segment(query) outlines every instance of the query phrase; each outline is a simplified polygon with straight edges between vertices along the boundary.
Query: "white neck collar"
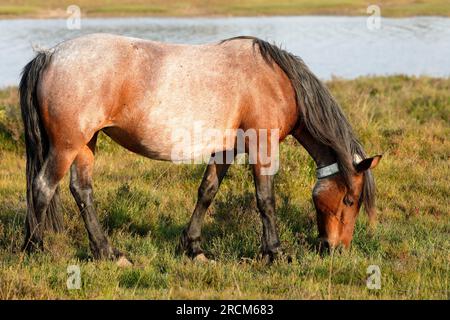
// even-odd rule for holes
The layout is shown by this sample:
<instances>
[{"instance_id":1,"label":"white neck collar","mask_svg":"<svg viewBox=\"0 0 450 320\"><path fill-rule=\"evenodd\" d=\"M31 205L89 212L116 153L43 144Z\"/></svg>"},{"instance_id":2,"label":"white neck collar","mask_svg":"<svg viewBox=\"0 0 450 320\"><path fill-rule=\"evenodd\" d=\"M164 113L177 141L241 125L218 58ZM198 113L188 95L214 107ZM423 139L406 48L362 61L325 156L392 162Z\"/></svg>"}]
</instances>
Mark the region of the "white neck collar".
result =
<instances>
[{"instance_id":1,"label":"white neck collar","mask_svg":"<svg viewBox=\"0 0 450 320\"><path fill-rule=\"evenodd\" d=\"M340 171L339 168L338 163L333 163L333 164L323 167L317 168L316 170L317 178L320 179L325 178L339 172Z\"/></svg>"}]
</instances>

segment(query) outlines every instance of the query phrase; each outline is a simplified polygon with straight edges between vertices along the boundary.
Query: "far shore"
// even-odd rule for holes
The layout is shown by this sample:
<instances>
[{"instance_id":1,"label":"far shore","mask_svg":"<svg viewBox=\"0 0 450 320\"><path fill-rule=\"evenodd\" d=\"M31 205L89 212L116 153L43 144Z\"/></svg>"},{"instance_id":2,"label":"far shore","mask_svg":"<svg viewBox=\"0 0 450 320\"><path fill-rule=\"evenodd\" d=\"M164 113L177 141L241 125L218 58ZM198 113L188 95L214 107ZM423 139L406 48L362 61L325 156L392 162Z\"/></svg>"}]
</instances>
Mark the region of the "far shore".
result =
<instances>
[{"instance_id":1,"label":"far shore","mask_svg":"<svg viewBox=\"0 0 450 320\"><path fill-rule=\"evenodd\" d=\"M34 19L67 18L70 14L67 9L71 5L77 5L81 11L81 17L97 18L116 17L207 17L274 16L320 15L359 16L368 16L377 12L368 9L370 2L363 0L354 0L348 1L343 5L331 0L317 1L296 0L292 1L284 0L255 0L249 1L227 0L214 0L207 3L196 0L180 0L175 3L159 0L141 1L143 0L131 0L124 4L117 0L109 1L105 0L93 1L81 0L49 1L41 5L36 5L35 1L0 0L0 19L7 19L30 18ZM381 16L388 17L435 16L450 17L450 3L446 0L434 0L424 3L411 0L406 0L398 4L392 1L385 3L378 1Z\"/></svg>"}]
</instances>

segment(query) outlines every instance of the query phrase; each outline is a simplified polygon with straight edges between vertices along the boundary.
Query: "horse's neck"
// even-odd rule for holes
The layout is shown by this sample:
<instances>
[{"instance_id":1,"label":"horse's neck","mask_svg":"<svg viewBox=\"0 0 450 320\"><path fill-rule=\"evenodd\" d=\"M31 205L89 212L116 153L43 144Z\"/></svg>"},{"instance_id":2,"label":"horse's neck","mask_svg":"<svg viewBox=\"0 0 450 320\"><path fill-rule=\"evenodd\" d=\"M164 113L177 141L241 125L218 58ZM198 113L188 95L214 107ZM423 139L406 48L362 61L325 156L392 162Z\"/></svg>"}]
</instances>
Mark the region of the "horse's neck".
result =
<instances>
[{"instance_id":1,"label":"horse's neck","mask_svg":"<svg viewBox=\"0 0 450 320\"><path fill-rule=\"evenodd\" d=\"M303 129L298 129L294 132L294 136L307 151L313 159L318 167L322 167L327 166L336 162L337 162L336 156L333 150L329 147L318 141L314 138L312 136L305 128L301 128Z\"/></svg>"}]
</instances>

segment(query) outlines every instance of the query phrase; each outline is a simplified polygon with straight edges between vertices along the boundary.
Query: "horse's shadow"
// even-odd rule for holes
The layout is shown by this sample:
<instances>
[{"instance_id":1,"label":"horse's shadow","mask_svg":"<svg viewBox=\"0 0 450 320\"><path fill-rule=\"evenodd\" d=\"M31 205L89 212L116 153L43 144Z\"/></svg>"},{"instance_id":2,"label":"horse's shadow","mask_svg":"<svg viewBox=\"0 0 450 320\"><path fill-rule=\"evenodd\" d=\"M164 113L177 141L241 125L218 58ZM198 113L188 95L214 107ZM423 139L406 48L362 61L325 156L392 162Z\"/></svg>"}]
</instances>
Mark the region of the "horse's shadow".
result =
<instances>
[{"instance_id":1,"label":"horse's shadow","mask_svg":"<svg viewBox=\"0 0 450 320\"><path fill-rule=\"evenodd\" d=\"M230 190L215 199L208 212L209 217L205 221L202 231L202 245L206 252L215 258L228 257L243 257L254 258L259 254L262 226L256 204L254 193L249 191L237 194ZM172 213L160 213L154 221L146 221L127 214L125 209L124 215L117 216L113 219L107 215L103 217L102 224L110 235L119 230L134 236L143 238L149 235L157 248L161 249L173 246L175 256L182 256L183 252L179 248L180 237L187 224L188 220L182 222L178 219L174 218ZM303 208L292 202L287 194L280 193L277 205L277 222L287 227L292 234L298 235L298 244L312 248L318 244L314 233L315 223L311 216L306 214ZM9 211L5 210L0 217L0 223L7 233L21 233L20 229L24 223L25 212ZM76 243L75 257L81 261L92 261L88 243L83 241ZM118 203L133 201L129 197L132 192L128 189L118 191L115 195L116 199L105 209L107 210ZM12 241L9 237L0 238L0 249L20 248L20 237L16 237Z\"/></svg>"},{"instance_id":2,"label":"horse's shadow","mask_svg":"<svg viewBox=\"0 0 450 320\"><path fill-rule=\"evenodd\" d=\"M202 248L212 256L256 257L260 252L262 225L257 206L254 192L247 190L238 193L231 189L222 188L208 210L202 230ZM107 231L112 231L119 228L134 235L142 237L150 236L157 247L161 249L172 246L176 255L183 254L180 245L180 238L183 231L186 227L194 207L181 216L186 217L185 222L180 216L175 217L172 212L160 212L152 222L136 219L125 212L123 218L120 214L117 222L104 220ZM278 189L276 219L282 230L287 230L291 235L288 246L293 247L298 244L307 249L315 248L317 244L317 238L315 224L315 214L311 213L313 209L310 203L297 204L292 201L289 193ZM117 190L114 201L118 203L129 203L137 199L147 199L147 203L151 201L147 195L135 190L130 190L130 186L126 184ZM204 167L196 166L196 170L188 172L188 178L199 181L203 175Z\"/></svg>"},{"instance_id":3,"label":"horse's shadow","mask_svg":"<svg viewBox=\"0 0 450 320\"><path fill-rule=\"evenodd\" d=\"M230 191L215 200L208 212L209 217L205 221L202 230L202 246L208 255L216 259L229 257L254 259L259 255L261 242L262 225L257 207L254 193L248 192L237 194ZM278 224L283 224L294 237L286 246L298 245L309 250L317 250L317 236L315 232L315 218L310 214L306 214L305 210L290 201L288 195L281 194L279 204L277 208L277 216ZM162 247L169 245L178 246L181 234L188 223L176 223L172 220L170 215L161 215L155 228L159 230L154 240ZM177 247L174 253L180 257L184 253Z\"/></svg>"}]
</instances>

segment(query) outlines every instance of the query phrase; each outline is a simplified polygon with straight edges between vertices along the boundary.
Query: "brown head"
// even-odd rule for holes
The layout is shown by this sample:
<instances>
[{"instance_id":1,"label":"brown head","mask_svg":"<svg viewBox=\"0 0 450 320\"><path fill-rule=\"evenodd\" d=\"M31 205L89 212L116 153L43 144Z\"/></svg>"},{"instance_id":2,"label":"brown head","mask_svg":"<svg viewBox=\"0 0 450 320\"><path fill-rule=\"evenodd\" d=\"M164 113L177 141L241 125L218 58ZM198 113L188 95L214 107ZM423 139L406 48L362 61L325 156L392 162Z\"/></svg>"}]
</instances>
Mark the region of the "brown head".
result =
<instances>
[{"instance_id":1,"label":"brown head","mask_svg":"<svg viewBox=\"0 0 450 320\"><path fill-rule=\"evenodd\" d=\"M313 191L313 199L317 214L317 220L320 240L322 249L334 248L340 245L348 247L352 240L355 223L361 206L364 202L364 192L367 192L364 185L367 180L366 175L370 174L367 170L376 168L382 156L376 156L374 157L365 159L354 166L355 169L352 178L352 189L349 188L342 175L338 173L334 175L318 180ZM372 213L374 209L365 207L367 212Z\"/></svg>"}]
</instances>

